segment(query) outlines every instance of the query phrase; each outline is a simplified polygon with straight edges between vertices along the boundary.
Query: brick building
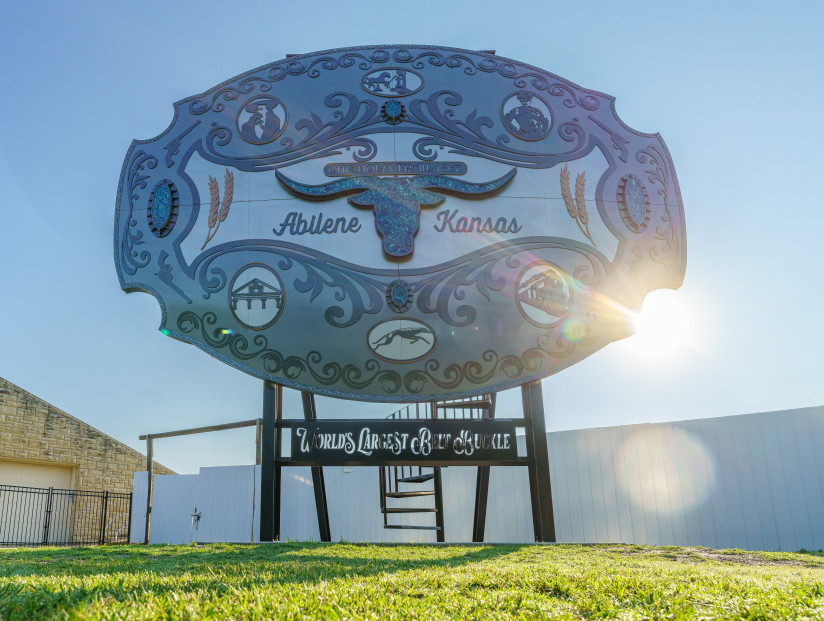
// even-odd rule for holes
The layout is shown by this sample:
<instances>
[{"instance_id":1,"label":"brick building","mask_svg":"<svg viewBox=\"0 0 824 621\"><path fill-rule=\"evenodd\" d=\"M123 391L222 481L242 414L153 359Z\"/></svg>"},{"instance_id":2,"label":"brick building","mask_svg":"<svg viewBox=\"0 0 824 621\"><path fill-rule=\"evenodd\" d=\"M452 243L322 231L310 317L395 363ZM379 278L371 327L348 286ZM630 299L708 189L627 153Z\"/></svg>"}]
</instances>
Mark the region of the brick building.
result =
<instances>
[{"instance_id":1,"label":"brick building","mask_svg":"<svg viewBox=\"0 0 824 621\"><path fill-rule=\"evenodd\" d=\"M144 455L0 377L0 484L127 493L132 491L133 472L147 469ZM157 474L175 474L171 470L155 462L153 471Z\"/></svg>"}]
</instances>

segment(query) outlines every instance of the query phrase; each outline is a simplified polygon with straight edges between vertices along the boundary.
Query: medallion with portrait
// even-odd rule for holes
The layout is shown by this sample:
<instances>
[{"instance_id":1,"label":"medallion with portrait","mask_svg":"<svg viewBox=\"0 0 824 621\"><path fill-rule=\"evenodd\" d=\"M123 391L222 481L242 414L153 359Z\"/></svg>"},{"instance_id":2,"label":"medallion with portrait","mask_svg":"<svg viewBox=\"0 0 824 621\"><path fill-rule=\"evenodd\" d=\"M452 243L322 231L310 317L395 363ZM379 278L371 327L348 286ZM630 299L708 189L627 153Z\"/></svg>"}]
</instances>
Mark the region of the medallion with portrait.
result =
<instances>
[{"instance_id":1,"label":"medallion with portrait","mask_svg":"<svg viewBox=\"0 0 824 621\"><path fill-rule=\"evenodd\" d=\"M237 117L236 124L239 135L245 141L251 144L265 144L271 142L283 132L286 126L287 114L284 104L276 97L268 95L261 95L250 100L240 108Z\"/></svg>"}]
</instances>

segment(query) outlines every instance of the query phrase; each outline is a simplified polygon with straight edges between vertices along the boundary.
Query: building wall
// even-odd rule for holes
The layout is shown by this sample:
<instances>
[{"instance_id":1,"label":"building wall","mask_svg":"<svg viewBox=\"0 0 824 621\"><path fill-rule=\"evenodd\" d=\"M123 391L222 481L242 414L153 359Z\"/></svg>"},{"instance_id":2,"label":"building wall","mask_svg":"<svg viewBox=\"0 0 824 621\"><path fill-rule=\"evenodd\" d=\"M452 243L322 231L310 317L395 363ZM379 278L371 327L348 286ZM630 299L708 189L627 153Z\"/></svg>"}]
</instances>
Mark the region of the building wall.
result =
<instances>
[{"instance_id":1,"label":"building wall","mask_svg":"<svg viewBox=\"0 0 824 621\"><path fill-rule=\"evenodd\" d=\"M0 460L57 465L72 468L72 489L128 493L132 491L133 472L147 469L144 455L7 381L0 377ZM155 462L154 469L157 474L175 474L171 470Z\"/></svg>"}]
</instances>

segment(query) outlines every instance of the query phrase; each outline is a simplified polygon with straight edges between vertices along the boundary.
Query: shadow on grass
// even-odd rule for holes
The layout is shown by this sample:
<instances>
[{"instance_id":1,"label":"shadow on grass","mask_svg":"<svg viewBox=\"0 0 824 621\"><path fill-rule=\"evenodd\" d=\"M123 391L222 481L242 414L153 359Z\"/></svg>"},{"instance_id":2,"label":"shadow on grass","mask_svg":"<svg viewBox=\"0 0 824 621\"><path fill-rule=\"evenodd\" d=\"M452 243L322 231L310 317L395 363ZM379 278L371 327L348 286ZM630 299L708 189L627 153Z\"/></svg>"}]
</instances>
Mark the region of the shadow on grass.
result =
<instances>
[{"instance_id":1,"label":"shadow on grass","mask_svg":"<svg viewBox=\"0 0 824 621\"><path fill-rule=\"evenodd\" d=\"M69 573L75 576L126 574L145 571L166 577L202 571L217 575L227 570L234 573L252 568L267 575L260 582L284 582L317 581L336 577L371 576L382 573L441 567L455 567L494 559L518 551L524 546L445 546L431 547L424 545L390 546L353 544L282 543L278 544L250 545L216 544L210 545L167 546L60 549L11 550L0 553L0 579L15 576L47 577ZM285 577L280 569L289 569Z\"/></svg>"},{"instance_id":2,"label":"shadow on grass","mask_svg":"<svg viewBox=\"0 0 824 621\"><path fill-rule=\"evenodd\" d=\"M206 546L167 546L64 549L10 550L0 553L0 619L38 619L55 616L105 600L125 601L136 596L143 598L176 598L178 594L187 592L208 593L218 597L227 593L276 585L312 585L334 579L366 578L395 572L457 567L497 559L519 550L522 546L445 547L333 544L285 544L241 546L222 544Z\"/></svg>"}]
</instances>

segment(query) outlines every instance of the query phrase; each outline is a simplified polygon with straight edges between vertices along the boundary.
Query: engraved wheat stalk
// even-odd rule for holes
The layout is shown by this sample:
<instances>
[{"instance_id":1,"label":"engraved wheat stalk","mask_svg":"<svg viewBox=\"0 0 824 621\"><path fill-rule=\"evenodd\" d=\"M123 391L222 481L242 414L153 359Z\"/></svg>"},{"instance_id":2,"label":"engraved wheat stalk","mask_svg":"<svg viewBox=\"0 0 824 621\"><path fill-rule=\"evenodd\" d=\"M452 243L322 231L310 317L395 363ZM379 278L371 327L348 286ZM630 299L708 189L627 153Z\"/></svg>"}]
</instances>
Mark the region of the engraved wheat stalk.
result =
<instances>
[{"instance_id":1,"label":"engraved wheat stalk","mask_svg":"<svg viewBox=\"0 0 824 621\"><path fill-rule=\"evenodd\" d=\"M217 180L209 175L210 208L208 222L208 229L207 236L201 248L202 251L208 243L214 236L217 233L220 223L224 221L228 215L230 206L233 199L233 176L227 167L225 175L225 184L223 201L221 206L219 186Z\"/></svg>"},{"instance_id":2,"label":"engraved wheat stalk","mask_svg":"<svg viewBox=\"0 0 824 621\"><path fill-rule=\"evenodd\" d=\"M581 225L583 225L583 231L587 238L596 246L598 246L591 236L588 226L588 216L585 198L585 185L586 181L585 172L580 174L576 177L576 196L575 196L578 209L578 219Z\"/></svg>"},{"instance_id":3,"label":"engraved wheat stalk","mask_svg":"<svg viewBox=\"0 0 824 621\"><path fill-rule=\"evenodd\" d=\"M233 198L233 177L231 172L227 168L225 176L225 181L224 196L221 209L218 216L219 221L223 222L228 215L230 206Z\"/></svg>"},{"instance_id":4,"label":"engraved wheat stalk","mask_svg":"<svg viewBox=\"0 0 824 621\"><path fill-rule=\"evenodd\" d=\"M576 211L570 191L568 166L564 165L560 172L561 178L561 189L563 198L568 212L571 217L577 221Z\"/></svg>"},{"instance_id":5,"label":"engraved wheat stalk","mask_svg":"<svg viewBox=\"0 0 824 621\"><path fill-rule=\"evenodd\" d=\"M593 245L597 246L589 231L588 224L589 219L586 206L585 193L586 182L585 173L577 174L575 188L575 198L573 199L570 188L570 181L568 168L566 165L560 170L561 190L562 196L569 215L575 220L582 233L591 241Z\"/></svg>"}]
</instances>

